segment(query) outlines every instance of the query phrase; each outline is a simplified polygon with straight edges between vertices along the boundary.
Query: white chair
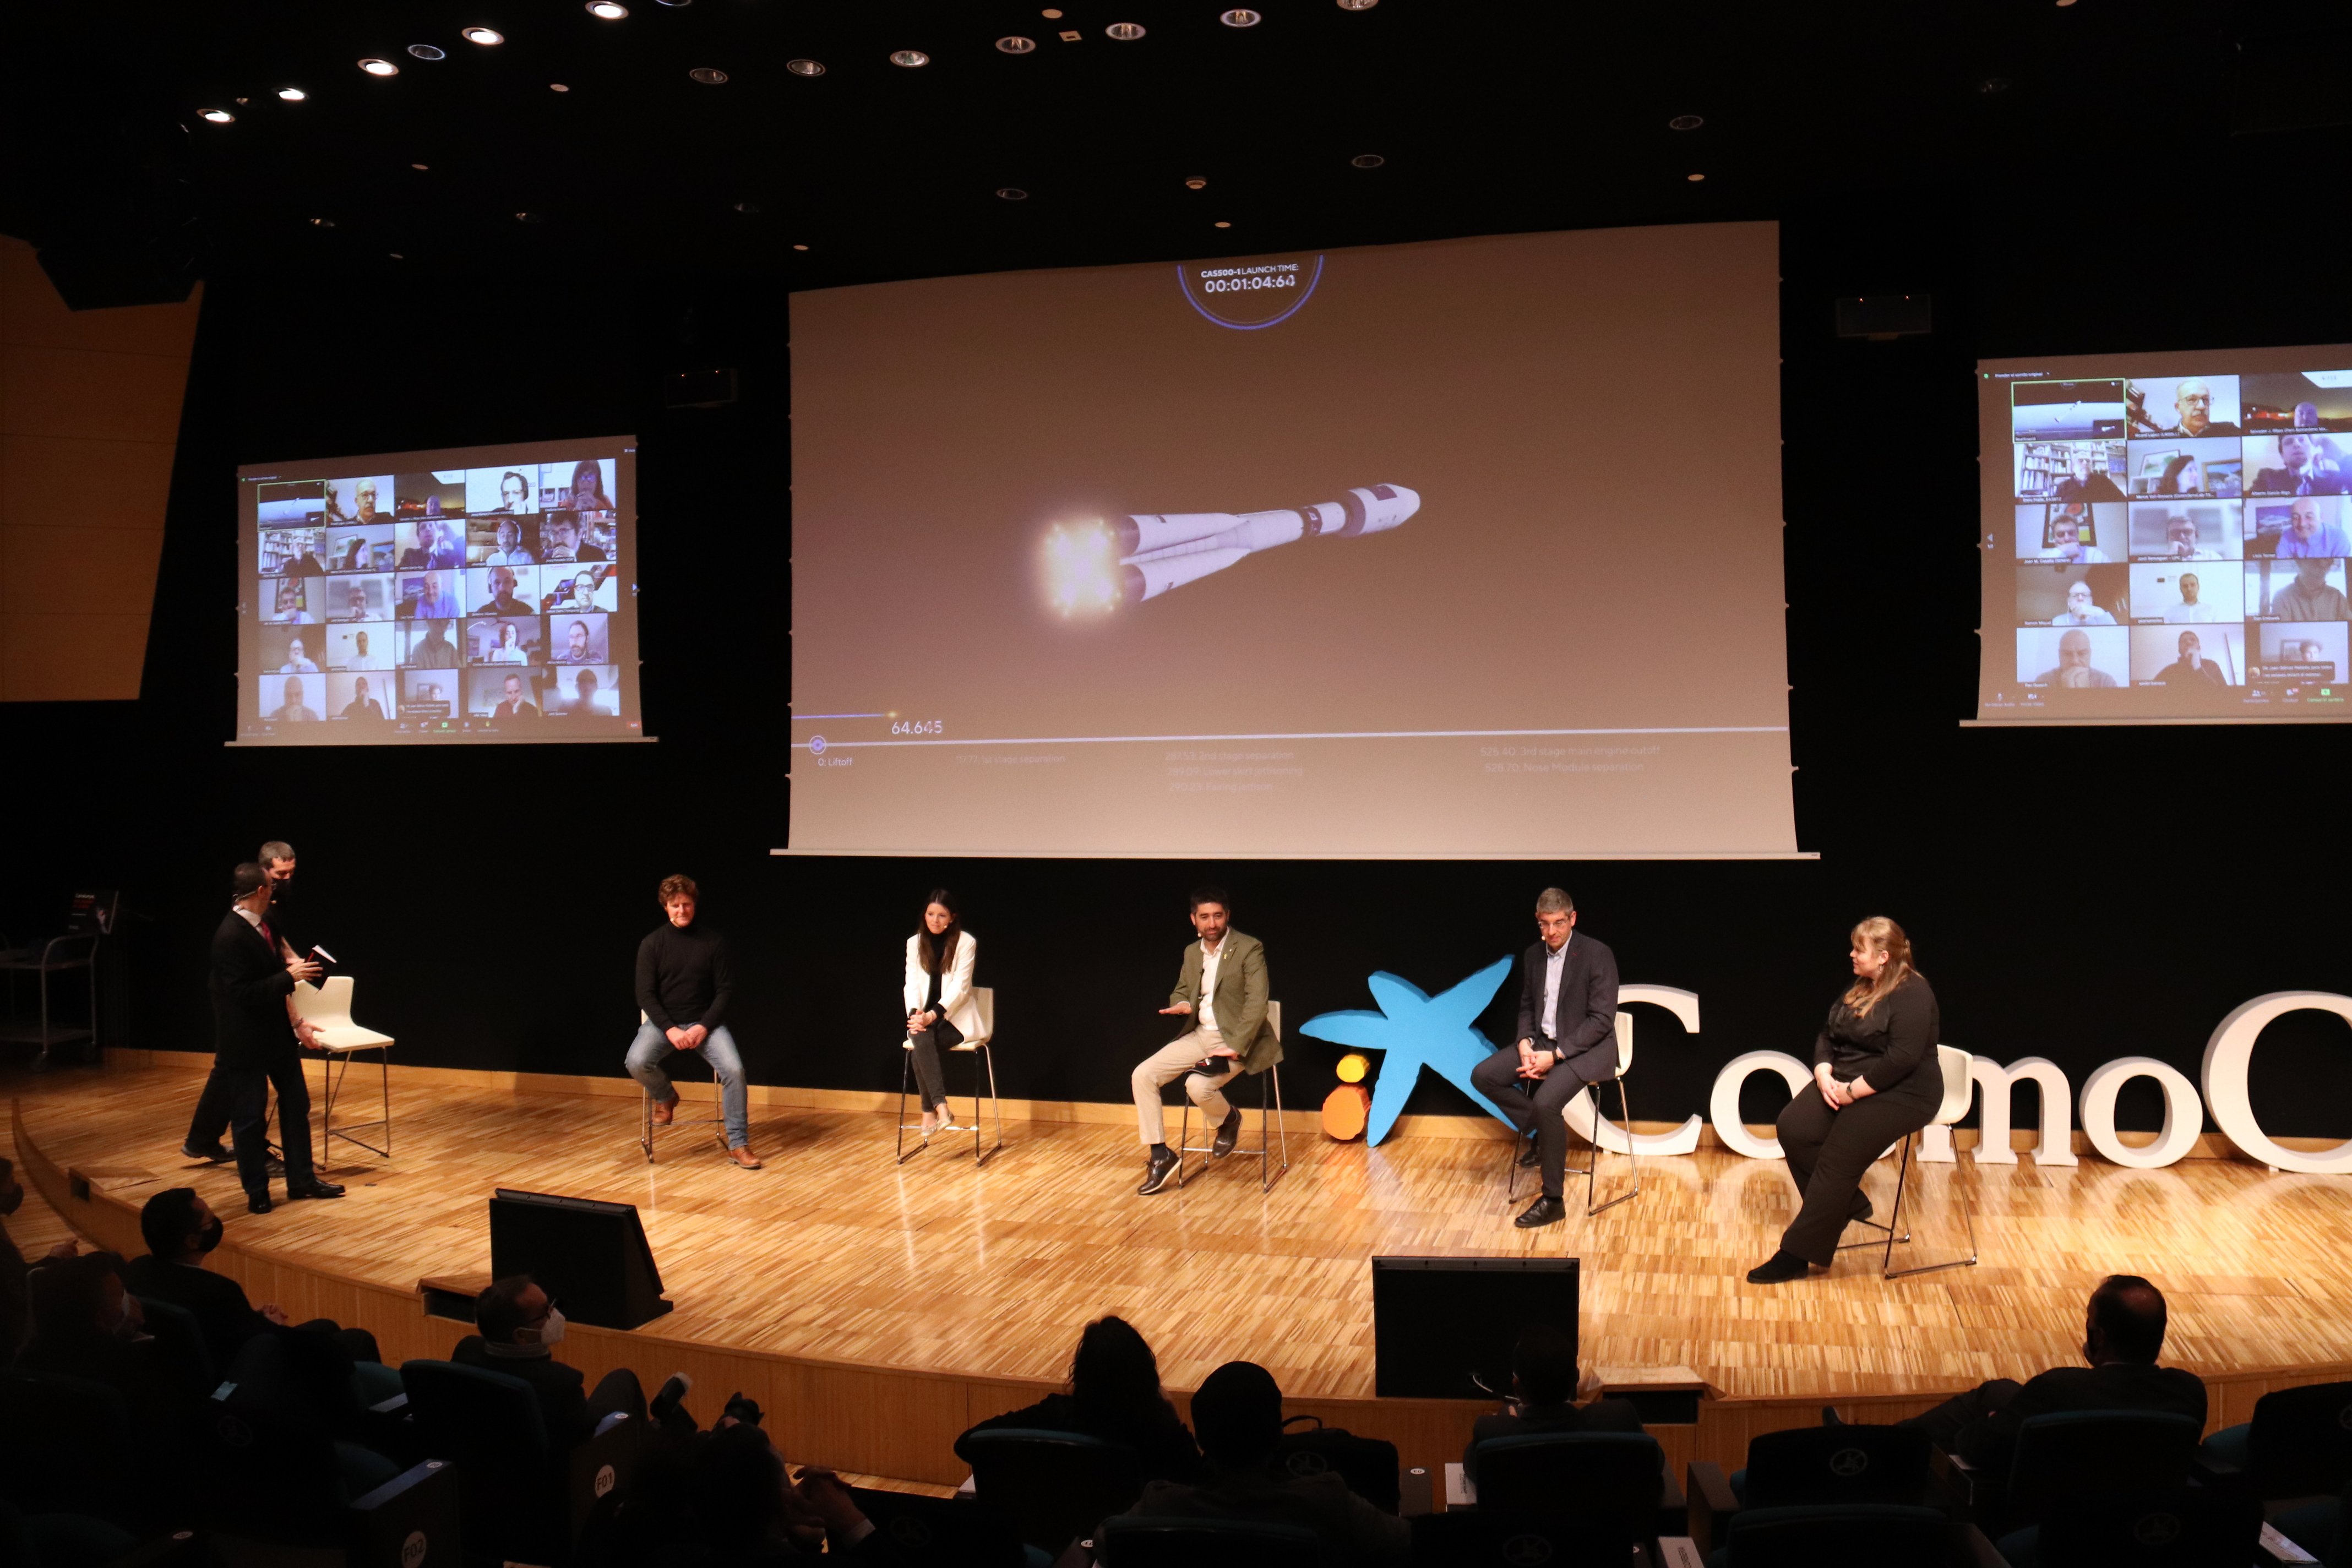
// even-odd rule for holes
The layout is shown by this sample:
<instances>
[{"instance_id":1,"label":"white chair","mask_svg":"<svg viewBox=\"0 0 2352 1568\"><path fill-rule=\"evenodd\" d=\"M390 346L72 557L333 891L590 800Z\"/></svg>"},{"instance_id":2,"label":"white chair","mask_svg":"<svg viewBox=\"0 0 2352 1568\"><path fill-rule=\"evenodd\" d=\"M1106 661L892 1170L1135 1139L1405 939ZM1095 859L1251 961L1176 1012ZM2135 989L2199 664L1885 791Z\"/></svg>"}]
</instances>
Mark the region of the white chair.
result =
<instances>
[{"instance_id":1,"label":"white chair","mask_svg":"<svg viewBox=\"0 0 2352 1568\"><path fill-rule=\"evenodd\" d=\"M1620 1010L1614 1030L1618 1056L1612 1078L1595 1081L1583 1091L1591 1095L1595 1131L1586 1167L1566 1169L1564 1174L1585 1174L1588 1178L1588 1218L1638 1196L1641 1191L1638 1163L1632 1142L1633 1128L1624 1081L1632 1065L1633 1046L1630 1019ZM1632 1189L1604 1203L1596 1205L1601 1115L1600 1100L1600 1087L1612 1081L1617 1086L1620 1101L1620 1125L1624 1129L1627 1143L1625 1154L1633 1179ZM1516 1136L1507 1140L1507 1208L1515 1205L1518 1163L1527 1141ZM1521 1091L1531 1093L1533 1085L1523 1080ZM1562 1115L1565 1120L1568 1107L1563 1107Z\"/></svg>"},{"instance_id":2,"label":"white chair","mask_svg":"<svg viewBox=\"0 0 2352 1568\"><path fill-rule=\"evenodd\" d=\"M1286 1128L1283 1127L1278 1061L1259 1076L1261 1079L1261 1143L1257 1151L1236 1147L1233 1154L1257 1154L1261 1160L1261 1190L1266 1194L1287 1169ZM1181 1156L1193 1153L1213 1154L1213 1146L1192 1146L1188 1143L1190 1113L1192 1104L1189 1092L1185 1095L1177 1149L1179 1163L1176 1179L1180 1190L1187 1180ZM1281 1004L1277 1001L1267 1002L1265 1019L1278 1042L1281 1037ZM1271 1152L1276 1138L1280 1139L1281 1155L1278 1168L1273 1164Z\"/></svg>"},{"instance_id":3,"label":"white chair","mask_svg":"<svg viewBox=\"0 0 2352 1568\"><path fill-rule=\"evenodd\" d=\"M709 1118L694 1119L675 1119L668 1123L656 1124L654 1119L655 1100L638 1086L641 1107L640 1143L646 1163L656 1163L656 1141L657 1133L695 1127L724 1128L723 1110ZM663 1068L671 1079L675 1094L677 1079L675 1068L681 1057L692 1056L700 1060L700 1052L673 1052ZM713 1134L722 1150L727 1148L725 1134L722 1131ZM640 1028L649 1020L642 1009L640 1015ZM673 1104L683 1104L680 1097Z\"/></svg>"},{"instance_id":4,"label":"white chair","mask_svg":"<svg viewBox=\"0 0 2352 1568\"><path fill-rule=\"evenodd\" d=\"M1884 1243L1874 1239L1840 1245L1838 1251L1884 1246L1882 1273L1887 1279L1973 1266L1979 1262L1979 1250L1973 1229L1972 1212L1964 1191L1957 1193L1967 1229L1969 1247L1966 1258L1896 1269L1891 1266L1893 1246L1912 1241L1908 1231L1901 1229L1908 1169L1916 1133L1906 1134L1900 1147L1896 1192L1887 1224L1881 1225L1872 1219L1853 1222L1885 1233ZM1969 1052L1939 1044L1937 1048L1943 1082L1943 1100L1932 1122L1948 1127L1955 1126L1967 1113L1973 1100Z\"/></svg>"},{"instance_id":5,"label":"white chair","mask_svg":"<svg viewBox=\"0 0 2352 1568\"><path fill-rule=\"evenodd\" d=\"M321 1109L323 1125L319 1153L323 1163L333 1140L340 1138L381 1157L390 1159L393 1126L390 1113L388 1058L394 1037L355 1025L351 1016L353 978L341 974L325 977L317 986L297 982L292 994L296 1014L312 1026L313 1038L323 1052ZM383 1116L370 1121L346 1123L349 1128L382 1127L385 1143L381 1149L335 1127L333 1109L352 1057L364 1051L377 1051L381 1071Z\"/></svg>"},{"instance_id":6,"label":"white chair","mask_svg":"<svg viewBox=\"0 0 2352 1568\"><path fill-rule=\"evenodd\" d=\"M970 1054L974 1063L972 1126L975 1169L982 1166L1002 1149L1002 1115L993 1067L992 1043L994 1029L993 987L972 987L972 994L980 1026L979 1032L951 1047L950 1054ZM904 1133L911 1130L919 1131L920 1122L908 1123L905 1119L913 1047L912 1038L902 1038L902 1081L898 1114L898 1142L897 1161L900 1165L928 1146L928 1141L919 1142L913 1151L907 1150ZM982 1151L982 1117L980 1104L983 1079L996 1124L995 1142Z\"/></svg>"}]
</instances>

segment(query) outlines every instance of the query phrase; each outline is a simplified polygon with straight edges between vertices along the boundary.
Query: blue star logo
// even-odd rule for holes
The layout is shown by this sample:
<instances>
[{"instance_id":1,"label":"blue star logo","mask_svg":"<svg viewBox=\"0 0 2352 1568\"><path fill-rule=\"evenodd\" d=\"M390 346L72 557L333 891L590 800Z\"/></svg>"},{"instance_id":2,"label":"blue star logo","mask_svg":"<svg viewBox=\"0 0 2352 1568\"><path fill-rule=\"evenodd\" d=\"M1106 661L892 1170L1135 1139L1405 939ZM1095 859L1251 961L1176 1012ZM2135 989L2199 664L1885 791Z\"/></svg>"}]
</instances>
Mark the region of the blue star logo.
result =
<instances>
[{"instance_id":1,"label":"blue star logo","mask_svg":"<svg viewBox=\"0 0 2352 1568\"><path fill-rule=\"evenodd\" d=\"M1472 1025L1493 999L1516 961L1507 954L1433 998L1409 981L1387 972L1375 972L1367 983L1381 1011L1349 1010L1321 1014L1298 1026L1304 1034L1347 1047L1386 1052L1369 1113L1366 1142L1376 1145L1391 1132L1424 1066L1467 1094L1475 1104L1504 1120L1471 1082L1471 1071L1496 1047Z\"/></svg>"}]
</instances>

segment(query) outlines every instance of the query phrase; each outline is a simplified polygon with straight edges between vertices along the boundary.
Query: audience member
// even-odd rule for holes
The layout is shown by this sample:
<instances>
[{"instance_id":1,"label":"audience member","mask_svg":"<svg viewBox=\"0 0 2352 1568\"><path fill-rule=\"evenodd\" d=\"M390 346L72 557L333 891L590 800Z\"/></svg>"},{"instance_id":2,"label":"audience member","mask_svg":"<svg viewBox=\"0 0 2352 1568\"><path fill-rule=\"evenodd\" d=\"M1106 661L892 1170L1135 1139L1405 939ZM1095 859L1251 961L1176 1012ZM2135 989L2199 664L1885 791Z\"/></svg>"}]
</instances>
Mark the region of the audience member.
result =
<instances>
[{"instance_id":1,"label":"audience member","mask_svg":"<svg viewBox=\"0 0 2352 1568\"><path fill-rule=\"evenodd\" d=\"M2050 1369L2021 1384L1998 1378L1897 1425L1925 1431L1937 1446L1995 1477L2007 1477L2021 1425L2032 1416L2065 1411L2143 1410L2187 1415L2202 1426L2207 1413L2207 1391L2199 1377L2184 1370L2157 1366L2167 1327L2167 1304L2156 1286L2137 1276L2118 1275L2106 1278L2092 1294L2087 1304L2083 1354L2089 1366Z\"/></svg>"},{"instance_id":2,"label":"audience member","mask_svg":"<svg viewBox=\"0 0 2352 1568\"><path fill-rule=\"evenodd\" d=\"M969 1431L1017 1428L1081 1433L1128 1447L1138 1455L1145 1480L1192 1481L1200 1470L1200 1455L1192 1436L1161 1391L1155 1354L1138 1331L1115 1314L1090 1322L1083 1331L1070 1364L1067 1392L1052 1394L1034 1405L979 1423ZM957 1455L970 1460L959 1437Z\"/></svg>"},{"instance_id":3,"label":"audience member","mask_svg":"<svg viewBox=\"0 0 2352 1568\"><path fill-rule=\"evenodd\" d=\"M1204 1518L1296 1524L1313 1530L1323 1542L1325 1568L1406 1563L1412 1536L1407 1521L1353 1494L1335 1470L1293 1477L1271 1464L1282 1430L1281 1393L1271 1374L1255 1363L1233 1361L1211 1373L1192 1400L1192 1411L1205 1459L1201 1481L1191 1485L1167 1480L1150 1481L1129 1516L1143 1518Z\"/></svg>"},{"instance_id":4,"label":"audience member","mask_svg":"<svg viewBox=\"0 0 2352 1568\"><path fill-rule=\"evenodd\" d=\"M1579 1391L1574 1336L1554 1325L1538 1322L1523 1331L1515 1345L1511 1395L1500 1412L1478 1417L1464 1456L1464 1472L1475 1481L1476 1445L1490 1438L1561 1432L1642 1432L1639 1415L1630 1401L1602 1397L1582 1406L1574 1403Z\"/></svg>"},{"instance_id":5,"label":"audience member","mask_svg":"<svg viewBox=\"0 0 2352 1568\"><path fill-rule=\"evenodd\" d=\"M125 1285L121 1258L108 1251L49 1259L26 1277L33 1334L13 1362L18 1371L75 1377L115 1389L134 1418L152 1424L171 1418L176 1384L155 1341L146 1333L140 1304Z\"/></svg>"},{"instance_id":6,"label":"audience member","mask_svg":"<svg viewBox=\"0 0 2352 1568\"><path fill-rule=\"evenodd\" d=\"M29 1329L26 1279L30 1268L5 1226L0 1226L0 1366L11 1361L24 1343ZM22 1205L26 1191L16 1176L13 1160L0 1156L0 1216L14 1215ZM78 1245L69 1239L54 1244L44 1256L44 1263L77 1256Z\"/></svg>"},{"instance_id":7,"label":"audience member","mask_svg":"<svg viewBox=\"0 0 2352 1568\"><path fill-rule=\"evenodd\" d=\"M739 1568L793 1560L819 1552L888 1562L907 1555L904 1548L878 1533L834 1472L814 1468L802 1469L797 1488L788 1479L784 1461L759 1426L731 1422L702 1441L695 1458L690 1492L702 1560Z\"/></svg>"},{"instance_id":8,"label":"audience member","mask_svg":"<svg viewBox=\"0 0 2352 1568\"><path fill-rule=\"evenodd\" d=\"M583 1373L553 1358L553 1348L563 1339L565 1321L559 1309L530 1275L516 1275L494 1281L478 1296L474 1315L478 1332L460 1341L450 1358L458 1364L513 1375L530 1385L539 1403L551 1442L566 1447L592 1436L602 1419L614 1413L625 1413L643 1423L649 1413L667 1433L692 1433L696 1424L681 1405L692 1384L684 1374L672 1374L649 1405L635 1373L623 1366L605 1375L592 1393L585 1392Z\"/></svg>"}]
</instances>

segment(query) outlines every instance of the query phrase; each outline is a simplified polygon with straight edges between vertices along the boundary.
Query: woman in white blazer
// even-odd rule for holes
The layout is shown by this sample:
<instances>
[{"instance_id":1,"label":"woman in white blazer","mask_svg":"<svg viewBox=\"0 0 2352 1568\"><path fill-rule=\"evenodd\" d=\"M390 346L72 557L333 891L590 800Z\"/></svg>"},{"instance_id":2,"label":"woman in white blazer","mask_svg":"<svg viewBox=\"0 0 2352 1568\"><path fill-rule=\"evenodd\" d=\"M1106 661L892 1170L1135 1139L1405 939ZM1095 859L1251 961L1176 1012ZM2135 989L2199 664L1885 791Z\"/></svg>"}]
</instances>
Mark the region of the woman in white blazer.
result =
<instances>
[{"instance_id":1,"label":"woman in white blazer","mask_svg":"<svg viewBox=\"0 0 2352 1568\"><path fill-rule=\"evenodd\" d=\"M922 1101L921 1132L925 1138L944 1127L952 1127L940 1056L979 1030L980 1024L972 990L977 941L961 928L954 896L945 889L934 889L929 895L920 930L907 942L904 988L908 1034Z\"/></svg>"}]
</instances>

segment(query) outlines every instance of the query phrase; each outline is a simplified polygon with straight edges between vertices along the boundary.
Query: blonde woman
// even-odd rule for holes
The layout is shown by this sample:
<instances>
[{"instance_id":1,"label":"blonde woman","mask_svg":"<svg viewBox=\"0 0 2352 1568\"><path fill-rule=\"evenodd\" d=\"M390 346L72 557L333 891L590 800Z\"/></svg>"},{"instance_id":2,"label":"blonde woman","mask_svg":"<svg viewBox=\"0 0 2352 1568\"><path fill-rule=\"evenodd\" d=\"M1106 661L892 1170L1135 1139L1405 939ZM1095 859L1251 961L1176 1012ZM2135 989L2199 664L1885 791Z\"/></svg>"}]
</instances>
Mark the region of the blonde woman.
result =
<instances>
[{"instance_id":1,"label":"blonde woman","mask_svg":"<svg viewBox=\"0 0 2352 1568\"><path fill-rule=\"evenodd\" d=\"M1942 1101L1942 1079L1937 1050L1939 1014L1932 989L1914 966L1910 942L1900 926L1884 916L1865 919L1850 933L1853 984L1833 1005L1815 1043L1813 1082L1794 1097L1778 1119L1778 1134L1802 1203L1772 1258L1748 1274L1749 1283L1769 1284L1798 1279L1832 1262L1840 1236L1850 1222L1871 1217L1872 1205L1860 1190L1861 1178L1883 1151L1932 1121Z\"/></svg>"},{"instance_id":2,"label":"blonde woman","mask_svg":"<svg viewBox=\"0 0 2352 1568\"><path fill-rule=\"evenodd\" d=\"M961 928L955 898L946 889L934 889L929 895L920 930L907 942L903 998L907 1008L906 1025L922 1102L922 1137L952 1126L940 1056L979 1031L980 1022L972 991L977 941Z\"/></svg>"}]
</instances>

